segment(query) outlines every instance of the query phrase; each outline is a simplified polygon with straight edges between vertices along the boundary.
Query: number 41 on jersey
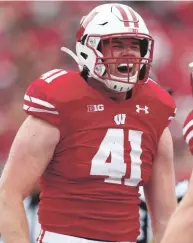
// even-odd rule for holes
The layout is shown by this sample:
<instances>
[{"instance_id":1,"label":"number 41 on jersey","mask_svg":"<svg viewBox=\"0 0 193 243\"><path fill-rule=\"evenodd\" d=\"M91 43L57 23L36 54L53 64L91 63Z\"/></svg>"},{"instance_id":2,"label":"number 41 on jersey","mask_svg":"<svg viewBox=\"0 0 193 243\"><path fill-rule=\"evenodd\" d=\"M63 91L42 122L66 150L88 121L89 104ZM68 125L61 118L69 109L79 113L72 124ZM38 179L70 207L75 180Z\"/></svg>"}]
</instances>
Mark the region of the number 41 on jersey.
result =
<instances>
[{"instance_id":1,"label":"number 41 on jersey","mask_svg":"<svg viewBox=\"0 0 193 243\"><path fill-rule=\"evenodd\" d=\"M104 182L118 184L122 184L122 178L124 178L123 183L128 186L137 186L141 179L141 162L142 164L141 157L142 151L141 146L142 136L143 132L134 130L128 130L127 138L131 148L129 155L130 155L131 167L130 177L128 178L125 177L127 168L127 164L124 161L124 129L108 129L106 134L100 145L98 150L91 162L91 169L90 174L95 175L108 176L109 178L104 179ZM111 162L105 162L111 154Z\"/></svg>"}]
</instances>

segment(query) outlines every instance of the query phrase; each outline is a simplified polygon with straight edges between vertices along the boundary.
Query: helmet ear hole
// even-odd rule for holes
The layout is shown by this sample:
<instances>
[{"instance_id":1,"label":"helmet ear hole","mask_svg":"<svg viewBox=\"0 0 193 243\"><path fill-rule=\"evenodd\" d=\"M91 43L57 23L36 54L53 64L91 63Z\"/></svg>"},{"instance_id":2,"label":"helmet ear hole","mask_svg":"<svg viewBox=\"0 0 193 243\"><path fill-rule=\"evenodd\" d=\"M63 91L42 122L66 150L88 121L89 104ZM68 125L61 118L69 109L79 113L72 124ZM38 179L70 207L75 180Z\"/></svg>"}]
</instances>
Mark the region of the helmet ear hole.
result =
<instances>
[{"instance_id":1,"label":"helmet ear hole","mask_svg":"<svg viewBox=\"0 0 193 243\"><path fill-rule=\"evenodd\" d=\"M79 54L86 60L88 57L88 55L82 52Z\"/></svg>"}]
</instances>

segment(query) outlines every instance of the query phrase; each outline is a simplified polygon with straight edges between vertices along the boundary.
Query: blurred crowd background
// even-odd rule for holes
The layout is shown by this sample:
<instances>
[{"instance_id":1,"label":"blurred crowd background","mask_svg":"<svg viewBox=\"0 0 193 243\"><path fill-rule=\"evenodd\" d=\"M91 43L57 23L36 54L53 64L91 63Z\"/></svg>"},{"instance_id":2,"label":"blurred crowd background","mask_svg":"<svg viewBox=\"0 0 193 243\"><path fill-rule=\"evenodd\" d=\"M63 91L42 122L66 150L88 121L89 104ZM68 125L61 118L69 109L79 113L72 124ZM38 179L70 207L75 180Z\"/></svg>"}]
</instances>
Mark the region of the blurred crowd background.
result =
<instances>
[{"instance_id":1,"label":"blurred crowd background","mask_svg":"<svg viewBox=\"0 0 193 243\"><path fill-rule=\"evenodd\" d=\"M29 83L42 74L53 68L77 69L75 62L67 55L59 50L63 45L75 51L75 36L81 17L86 14L94 7L102 2L86 2L80 1L76 2L70 1L63 2L52 1L48 2L28 1L23 2L0 2L0 111L0 167L2 168L5 162L12 141L18 128L26 116L22 109L23 100L23 96ZM193 2L155 1L124 1L124 3L129 5L139 12L146 22L155 40L154 61L152 69L152 75L154 79L164 87L173 90L172 94L176 101L178 109L177 116L171 125L171 130L174 140L176 169L179 177L186 177L190 167L192 166L188 151L182 137L182 124L192 105L191 90L189 79L189 72L188 63L193 61Z\"/></svg>"},{"instance_id":2,"label":"blurred crowd background","mask_svg":"<svg viewBox=\"0 0 193 243\"><path fill-rule=\"evenodd\" d=\"M63 45L75 51L75 36L81 17L86 14L94 7L102 3L90 1L88 2L79 1L75 2L71 1L59 2L55 1L45 2L32 1L14 2L0 2L0 112L0 167L2 168L5 162L12 141L18 128L26 116L22 109L24 93L29 83L42 74L53 68L77 69L75 62L66 54L59 50ZM155 1L124 1L124 3L129 5L139 12L146 22L155 40L154 61L152 69L152 75L154 79L164 87L172 90L178 109L177 116L171 125L171 131L174 139L176 171L179 177L188 177L187 173L192 165L189 153L182 137L182 126L185 118L192 106L191 88L189 78L190 71L187 64L193 60L193 2Z\"/></svg>"},{"instance_id":3,"label":"blurred crowd background","mask_svg":"<svg viewBox=\"0 0 193 243\"><path fill-rule=\"evenodd\" d=\"M90 1L86 2L80 1L76 2L70 1L61 2L53 1L48 2L26 1L21 2L0 2L0 172L4 165L13 139L20 125L26 117L25 113L22 109L23 103L23 97L27 87L31 82L42 74L54 68L77 69L75 62L66 54L60 51L60 47L65 46L75 51L75 36L81 17L86 14L94 7L102 3ZM160 85L167 89L172 90L172 94L176 102L178 109L176 118L172 123L170 127L174 142L175 164L177 179L182 180L188 178L193 166L192 159L182 136L182 127L186 116L193 107L193 101L191 88L189 79L190 71L188 67L188 63L193 61L193 2L155 1L125 1L121 3L127 4L132 7L144 18L155 41L154 60L152 68L152 76Z\"/></svg>"}]
</instances>

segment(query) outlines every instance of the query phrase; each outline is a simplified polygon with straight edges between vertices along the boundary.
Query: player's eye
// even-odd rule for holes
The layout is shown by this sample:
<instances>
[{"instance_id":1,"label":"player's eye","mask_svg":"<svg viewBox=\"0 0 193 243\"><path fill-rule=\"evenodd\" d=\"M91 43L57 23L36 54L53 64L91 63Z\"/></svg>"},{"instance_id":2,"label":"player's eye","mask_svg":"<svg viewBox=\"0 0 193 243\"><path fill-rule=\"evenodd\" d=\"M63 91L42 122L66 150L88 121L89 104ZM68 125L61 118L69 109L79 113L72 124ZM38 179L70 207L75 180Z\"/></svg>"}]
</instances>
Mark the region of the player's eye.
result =
<instances>
[{"instance_id":1,"label":"player's eye","mask_svg":"<svg viewBox=\"0 0 193 243\"><path fill-rule=\"evenodd\" d=\"M139 45L134 45L130 47L133 49L139 50L137 49L139 49Z\"/></svg>"},{"instance_id":2,"label":"player's eye","mask_svg":"<svg viewBox=\"0 0 193 243\"><path fill-rule=\"evenodd\" d=\"M115 48L123 48L123 45L118 44L120 45L115 44L114 43L112 47Z\"/></svg>"}]
</instances>

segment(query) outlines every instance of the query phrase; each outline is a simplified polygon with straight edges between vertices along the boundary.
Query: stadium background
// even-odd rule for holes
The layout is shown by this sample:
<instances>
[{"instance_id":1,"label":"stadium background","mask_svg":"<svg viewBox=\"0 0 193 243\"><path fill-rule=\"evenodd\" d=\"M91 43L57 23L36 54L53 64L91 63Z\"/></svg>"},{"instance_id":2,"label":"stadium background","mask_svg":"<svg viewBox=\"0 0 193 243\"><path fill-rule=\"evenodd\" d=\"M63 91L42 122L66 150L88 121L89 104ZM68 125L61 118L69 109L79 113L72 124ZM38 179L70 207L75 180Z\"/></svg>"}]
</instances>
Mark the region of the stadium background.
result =
<instances>
[{"instance_id":1,"label":"stadium background","mask_svg":"<svg viewBox=\"0 0 193 243\"><path fill-rule=\"evenodd\" d=\"M89 12L93 8L103 2L85 2L81 1L77 2L70 1L60 2L55 1L47 2L23 1L25 2L0 2L0 113L0 172L6 161L10 146L17 131L26 116L22 109L24 92L31 81L45 72L53 68L78 69L72 58L59 50L63 45L75 51L75 34L82 16ZM123 4L128 4L141 14L145 20L155 40L154 62L152 68L152 76L160 85L167 89L172 90L172 94L176 102L178 109L176 119L171 123L170 127L174 141L175 163L176 177L178 181L188 179L193 165L191 156L183 139L182 134L182 127L185 117L192 108L192 97L189 76L190 71L188 67L188 63L193 61L193 2L138 1L124 1ZM33 210L37 199L35 196L33 202L29 197L25 204L28 209L30 222L36 222L36 217ZM36 227L31 227L33 232Z\"/></svg>"}]
</instances>

